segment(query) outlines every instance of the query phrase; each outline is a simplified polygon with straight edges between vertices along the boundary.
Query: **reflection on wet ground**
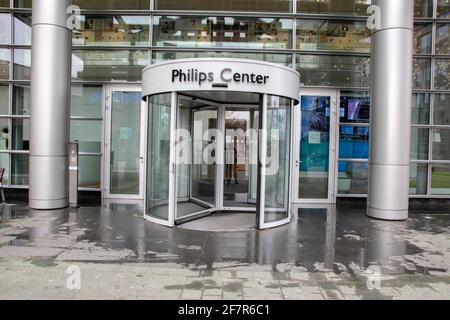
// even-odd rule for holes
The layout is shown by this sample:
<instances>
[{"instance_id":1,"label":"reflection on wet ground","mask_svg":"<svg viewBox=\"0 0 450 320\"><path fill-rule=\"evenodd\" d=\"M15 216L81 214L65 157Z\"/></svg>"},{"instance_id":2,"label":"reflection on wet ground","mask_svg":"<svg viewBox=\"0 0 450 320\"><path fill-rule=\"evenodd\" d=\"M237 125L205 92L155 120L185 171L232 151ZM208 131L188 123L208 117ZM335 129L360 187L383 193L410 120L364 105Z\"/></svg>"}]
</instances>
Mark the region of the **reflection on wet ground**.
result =
<instances>
[{"instance_id":1,"label":"reflection on wet ground","mask_svg":"<svg viewBox=\"0 0 450 320\"><path fill-rule=\"evenodd\" d=\"M450 214L427 212L413 214L408 222L387 222L366 218L364 208L331 207L315 208L296 208L296 214L291 224L266 231L251 230L236 232L213 232L188 230L176 228L172 229L144 221L140 204L105 203L102 207L82 207L78 209L66 209L51 211L35 211L21 205L2 205L1 210L0 237L0 257L19 256L26 258L32 257L50 261L71 261L120 263L127 262L151 263L160 262L172 262L187 266L203 266L210 270L218 263L271 265L275 271L279 266L288 264L314 271L355 272L373 265L381 266L383 272L399 274L409 273L449 275L450 233Z\"/></svg>"}]
</instances>

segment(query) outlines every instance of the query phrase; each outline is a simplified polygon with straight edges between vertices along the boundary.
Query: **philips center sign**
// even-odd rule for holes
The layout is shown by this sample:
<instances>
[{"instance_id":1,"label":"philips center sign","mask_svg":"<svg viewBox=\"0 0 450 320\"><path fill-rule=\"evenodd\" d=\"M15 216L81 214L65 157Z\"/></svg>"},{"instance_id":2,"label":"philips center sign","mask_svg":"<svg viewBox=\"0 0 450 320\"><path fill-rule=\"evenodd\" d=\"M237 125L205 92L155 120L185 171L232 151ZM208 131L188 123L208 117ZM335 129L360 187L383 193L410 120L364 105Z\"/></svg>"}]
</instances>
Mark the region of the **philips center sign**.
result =
<instances>
[{"instance_id":1,"label":"philips center sign","mask_svg":"<svg viewBox=\"0 0 450 320\"><path fill-rule=\"evenodd\" d=\"M254 73L236 72L230 68L226 68L217 73L210 71L200 71L194 68L186 70L180 69L173 69L171 73L172 81L173 83L178 82L192 82L197 83L201 86L203 83L207 82L212 83L217 85L221 83L226 84L232 82L240 83L263 84L267 84L270 78L270 75L265 75Z\"/></svg>"},{"instance_id":2,"label":"philips center sign","mask_svg":"<svg viewBox=\"0 0 450 320\"><path fill-rule=\"evenodd\" d=\"M219 91L246 92L256 94L266 94L289 98L295 101L299 100L300 77L296 71L285 66L266 62L242 59L212 58L200 58L196 59L188 59L174 60L148 66L142 72L143 83L142 94L143 98L164 92L168 93L172 92L187 93L198 91Z\"/></svg>"}]
</instances>

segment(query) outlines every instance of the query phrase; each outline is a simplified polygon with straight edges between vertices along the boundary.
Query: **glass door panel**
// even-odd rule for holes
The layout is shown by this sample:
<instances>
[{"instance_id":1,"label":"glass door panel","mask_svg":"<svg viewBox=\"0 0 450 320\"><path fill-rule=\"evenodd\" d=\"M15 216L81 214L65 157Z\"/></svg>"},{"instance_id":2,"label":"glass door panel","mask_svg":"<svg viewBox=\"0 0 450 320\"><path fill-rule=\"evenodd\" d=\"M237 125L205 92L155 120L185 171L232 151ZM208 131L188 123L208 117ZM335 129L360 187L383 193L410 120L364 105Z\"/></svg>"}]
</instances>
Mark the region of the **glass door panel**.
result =
<instances>
[{"instance_id":1,"label":"glass door panel","mask_svg":"<svg viewBox=\"0 0 450 320\"><path fill-rule=\"evenodd\" d=\"M300 201L327 201L330 197L330 171L330 154L333 138L331 127L332 127L332 117L334 110L332 94L305 94L300 97L300 109L301 113L300 118L300 141L299 160L297 163L298 170L296 170L297 196Z\"/></svg>"},{"instance_id":2,"label":"glass door panel","mask_svg":"<svg viewBox=\"0 0 450 320\"><path fill-rule=\"evenodd\" d=\"M258 156L259 122L259 110L251 110L251 131L249 137L249 169L248 200L249 203L256 204L257 198L258 169Z\"/></svg>"},{"instance_id":3,"label":"glass door panel","mask_svg":"<svg viewBox=\"0 0 450 320\"><path fill-rule=\"evenodd\" d=\"M107 103L106 122L105 147L107 162L110 165L106 168L105 187L105 197L112 198L139 199L143 199L143 183L141 175L143 171L144 161L143 157L142 132L143 114L142 109L140 88L114 87L110 87L107 91L108 98Z\"/></svg>"},{"instance_id":4,"label":"glass door panel","mask_svg":"<svg viewBox=\"0 0 450 320\"><path fill-rule=\"evenodd\" d=\"M291 113L292 103L290 99L267 95L264 99L263 114L261 121L262 133L260 159L261 165L260 172L261 176L260 197L260 214L259 227L263 229L283 224L288 222L290 218L290 197L289 192L290 188L291 156Z\"/></svg>"},{"instance_id":5,"label":"glass door panel","mask_svg":"<svg viewBox=\"0 0 450 320\"><path fill-rule=\"evenodd\" d=\"M151 217L163 222L170 224L170 216L171 208L170 204L171 194L171 182L173 174L173 170L171 170L171 137L173 113L171 102L172 94L163 94L150 97L148 112L147 169L147 181L146 214Z\"/></svg>"}]
</instances>

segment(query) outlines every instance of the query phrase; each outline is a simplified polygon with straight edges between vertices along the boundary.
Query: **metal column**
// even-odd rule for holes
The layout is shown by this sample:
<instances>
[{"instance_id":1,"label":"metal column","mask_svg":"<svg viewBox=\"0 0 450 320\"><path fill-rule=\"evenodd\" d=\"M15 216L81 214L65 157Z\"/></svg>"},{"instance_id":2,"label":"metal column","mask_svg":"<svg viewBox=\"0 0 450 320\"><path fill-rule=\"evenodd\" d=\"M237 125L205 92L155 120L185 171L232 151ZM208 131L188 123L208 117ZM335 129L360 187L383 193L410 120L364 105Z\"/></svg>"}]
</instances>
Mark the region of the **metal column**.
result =
<instances>
[{"instance_id":1,"label":"metal column","mask_svg":"<svg viewBox=\"0 0 450 320\"><path fill-rule=\"evenodd\" d=\"M380 13L379 29L375 30L372 39L372 96L370 158L369 163L369 182L368 217L387 220L404 220L408 218L410 165L411 123L412 79L413 33L414 0L374 0L373 4L379 7Z\"/></svg>"},{"instance_id":2,"label":"metal column","mask_svg":"<svg viewBox=\"0 0 450 320\"><path fill-rule=\"evenodd\" d=\"M67 10L71 4L71 0L32 0L32 61L31 94L30 151L30 162L29 166L30 186L29 204L32 209L55 209L68 207L68 160L67 149L69 137L69 113L71 70L71 38L72 34L67 25Z\"/></svg>"}]
</instances>

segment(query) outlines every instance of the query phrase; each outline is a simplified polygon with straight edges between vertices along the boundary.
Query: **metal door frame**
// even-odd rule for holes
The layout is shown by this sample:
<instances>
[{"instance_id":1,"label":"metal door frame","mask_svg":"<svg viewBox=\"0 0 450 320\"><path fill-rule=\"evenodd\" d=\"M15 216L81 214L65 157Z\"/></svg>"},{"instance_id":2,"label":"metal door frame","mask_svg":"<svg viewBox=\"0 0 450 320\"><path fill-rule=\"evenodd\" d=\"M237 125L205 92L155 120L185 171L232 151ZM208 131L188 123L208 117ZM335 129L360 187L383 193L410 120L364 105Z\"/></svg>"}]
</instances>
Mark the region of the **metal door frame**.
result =
<instances>
[{"instance_id":1,"label":"metal door frame","mask_svg":"<svg viewBox=\"0 0 450 320\"><path fill-rule=\"evenodd\" d=\"M114 194L110 194L110 185L111 179L110 175L111 171L111 144L110 146L112 127L112 109L111 100L113 92L141 92L141 86L130 84L118 85L113 84L111 85L105 85L104 114L103 147L104 154L102 190L102 198L107 199L144 200L145 184L145 151L146 133L147 111L146 103L141 100L140 142L140 154L139 195Z\"/></svg>"}]
</instances>

